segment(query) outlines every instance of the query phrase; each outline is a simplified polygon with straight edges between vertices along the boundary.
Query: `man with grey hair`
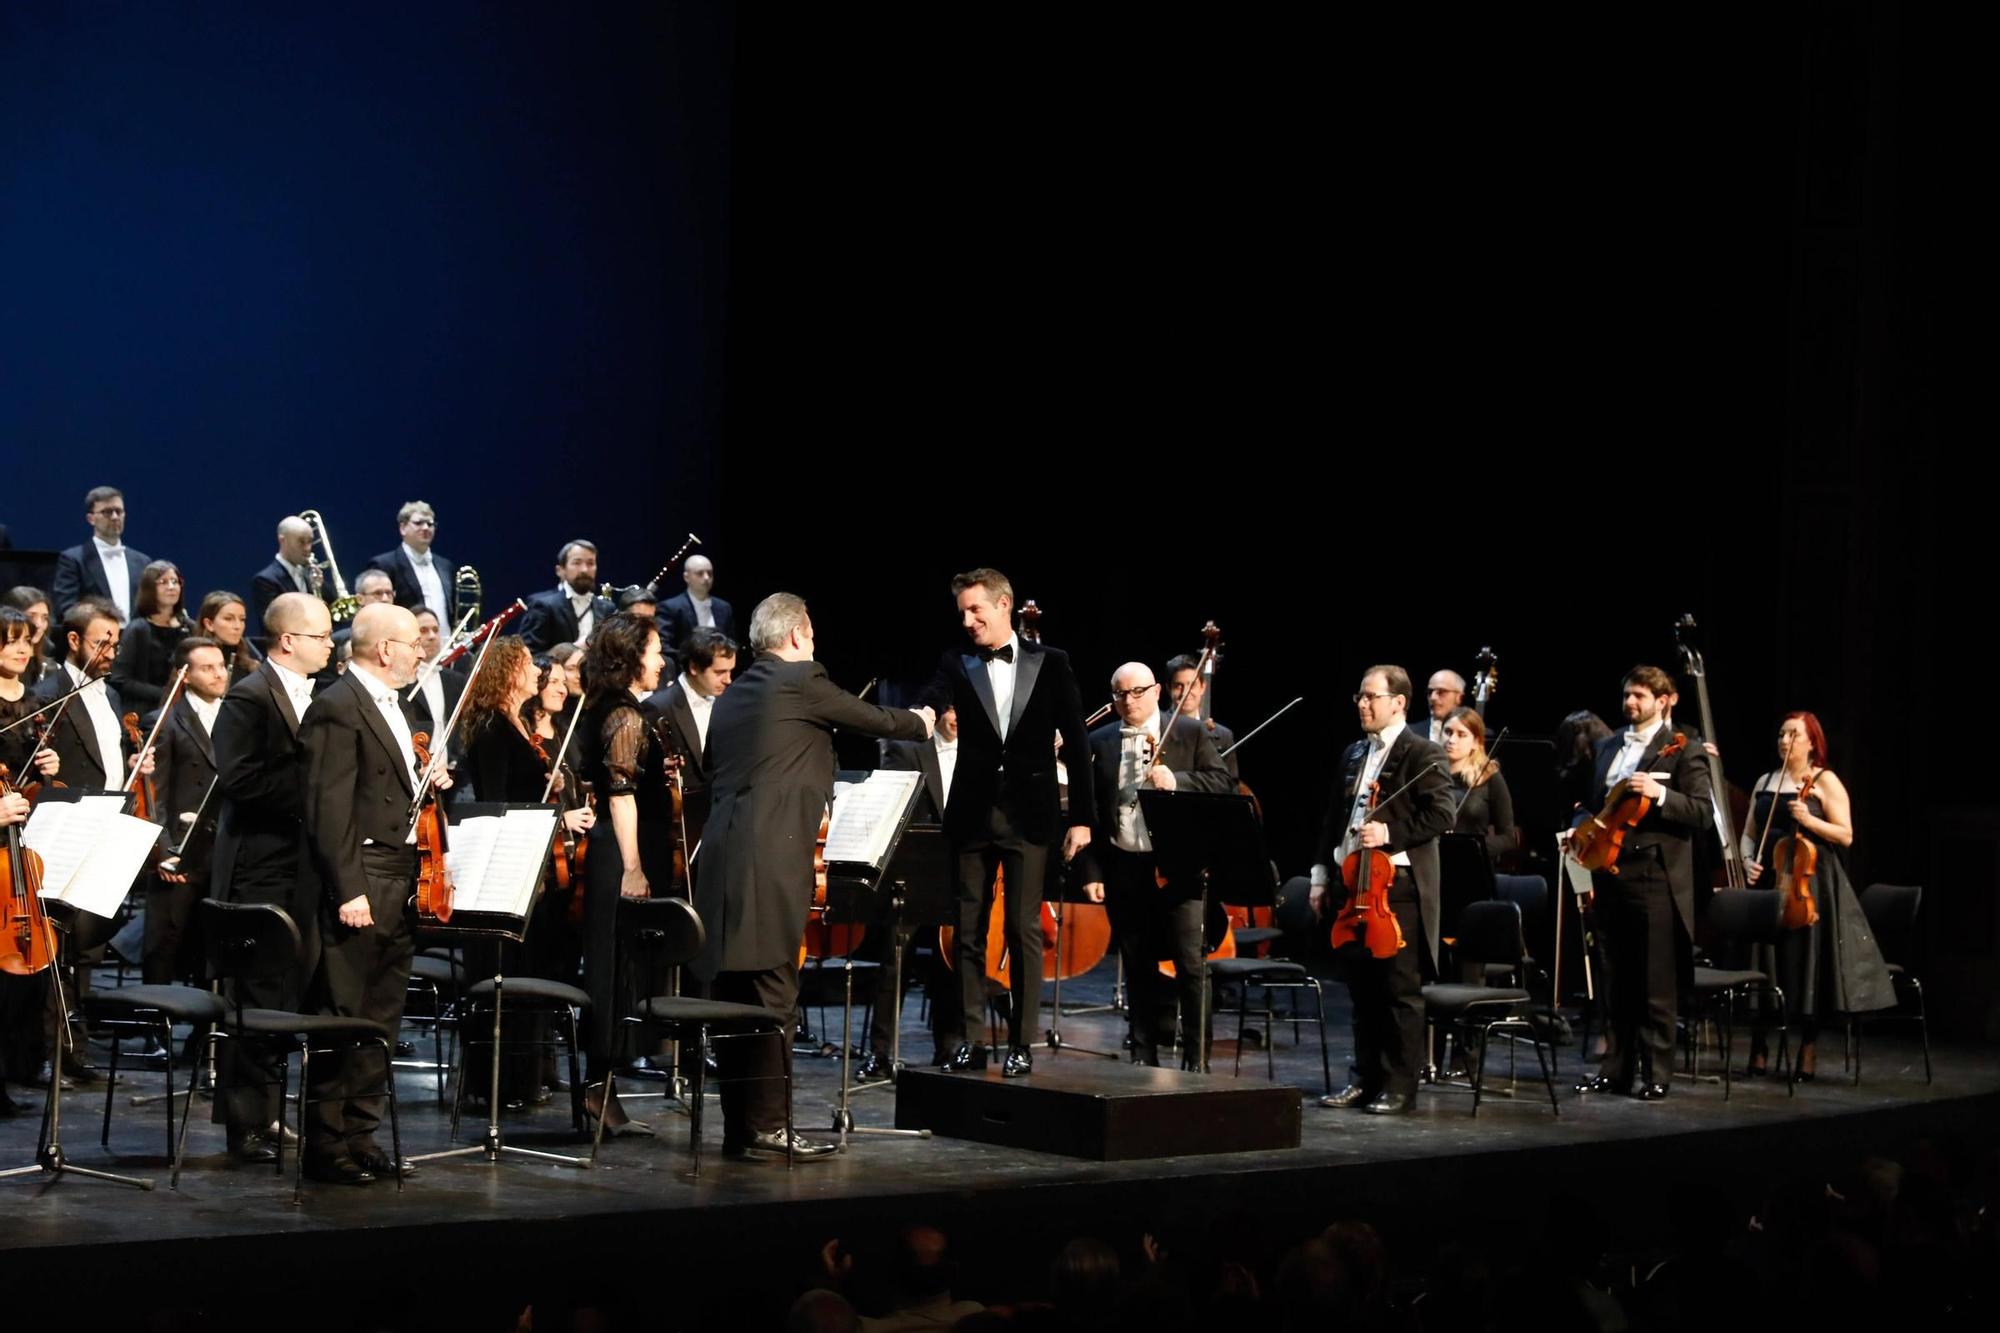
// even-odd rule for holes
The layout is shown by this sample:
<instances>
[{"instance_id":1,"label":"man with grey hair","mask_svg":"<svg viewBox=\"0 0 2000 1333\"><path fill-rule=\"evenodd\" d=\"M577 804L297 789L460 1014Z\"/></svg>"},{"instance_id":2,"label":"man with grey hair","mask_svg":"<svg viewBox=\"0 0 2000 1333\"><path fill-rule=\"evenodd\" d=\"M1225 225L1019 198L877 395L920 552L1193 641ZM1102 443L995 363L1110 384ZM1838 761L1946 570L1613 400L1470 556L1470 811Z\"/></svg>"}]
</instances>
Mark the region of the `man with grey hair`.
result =
<instances>
[{"instance_id":1,"label":"man with grey hair","mask_svg":"<svg viewBox=\"0 0 2000 1333\"><path fill-rule=\"evenodd\" d=\"M751 641L759 656L714 702L705 741L712 801L696 878L695 901L706 931L705 949L690 970L712 984L713 999L755 1004L784 1015L795 1012L798 988L798 947L806 925L816 834L832 795L835 767L832 730L896 739L927 739L935 719L929 710L901 710L870 705L837 687L814 657L814 628L804 600L777 592L757 605L751 619ZM765 1153L822 1156L835 1151L834 1145L787 1134L784 1094L778 1080L790 1070L790 1027L776 1039L723 1042L719 1051L725 1154Z\"/></svg>"},{"instance_id":2,"label":"man with grey hair","mask_svg":"<svg viewBox=\"0 0 2000 1333\"><path fill-rule=\"evenodd\" d=\"M1442 745L1444 724L1450 713L1462 704L1467 683L1460 674L1449 669L1440 669L1429 678L1427 693L1428 713L1426 720L1419 727L1419 734L1435 744Z\"/></svg>"},{"instance_id":3,"label":"man with grey hair","mask_svg":"<svg viewBox=\"0 0 2000 1333\"><path fill-rule=\"evenodd\" d=\"M252 581L251 624L260 630L271 603L283 593L297 592L315 596L330 603L335 594L325 579L315 579L312 550L314 541L313 528L303 519L294 515L280 520L277 529L277 551L272 561L255 575Z\"/></svg>"}]
</instances>

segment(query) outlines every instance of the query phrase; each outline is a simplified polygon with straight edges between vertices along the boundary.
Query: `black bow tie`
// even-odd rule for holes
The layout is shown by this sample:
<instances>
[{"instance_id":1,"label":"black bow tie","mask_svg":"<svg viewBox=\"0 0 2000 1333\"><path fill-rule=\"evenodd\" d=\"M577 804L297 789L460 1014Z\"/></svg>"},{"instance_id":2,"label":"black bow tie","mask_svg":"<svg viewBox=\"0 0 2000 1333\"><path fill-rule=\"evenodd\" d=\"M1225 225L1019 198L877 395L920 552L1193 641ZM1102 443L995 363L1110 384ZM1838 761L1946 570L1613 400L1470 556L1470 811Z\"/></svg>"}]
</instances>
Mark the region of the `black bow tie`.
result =
<instances>
[{"instance_id":1,"label":"black bow tie","mask_svg":"<svg viewBox=\"0 0 2000 1333\"><path fill-rule=\"evenodd\" d=\"M1011 642L996 648L991 649L983 648L978 649L978 656L982 662L989 662L996 659L1011 664L1014 659L1014 650Z\"/></svg>"}]
</instances>

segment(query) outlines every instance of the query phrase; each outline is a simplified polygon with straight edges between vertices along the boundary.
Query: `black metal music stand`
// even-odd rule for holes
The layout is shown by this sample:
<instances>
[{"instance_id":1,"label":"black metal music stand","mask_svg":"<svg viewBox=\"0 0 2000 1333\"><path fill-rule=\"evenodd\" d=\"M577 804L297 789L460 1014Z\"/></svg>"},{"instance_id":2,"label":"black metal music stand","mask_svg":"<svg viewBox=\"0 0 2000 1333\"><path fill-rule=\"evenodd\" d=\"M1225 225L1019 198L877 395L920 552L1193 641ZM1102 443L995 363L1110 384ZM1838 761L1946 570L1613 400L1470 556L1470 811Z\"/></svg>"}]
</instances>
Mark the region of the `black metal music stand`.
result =
<instances>
[{"instance_id":1,"label":"black metal music stand","mask_svg":"<svg viewBox=\"0 0 2000 1333\"><path fill-rule=\"evenodd\" d=\"M956 895L949 852L940 824L911 822L905 825L879 881L892 886L889 898L891 938L896 966L896 983L890 998L896 1016L891 1025L890 1080L882 1084L868 1084L853 1090L858 1093L892 1085L905 1067L900 1055L900 1023L903 989L907 979L902 976L902 926L905 921L915 922L912 929L936 931L943 925L956 925ZM883 996L878 986L876 1006L883 1004Z\"/></svg>"},{"instance_id":2,"label":"black metal music stand","mask_svg":"<svg viewBox=\"0 0 2000 1333\"><path fill-rule=\"evenodd\" d=\"M1207 922L1214 883L1248 886L1269 882L1269 862L1252 799L1241 795L1142 789L1138 795L1156 860L1171 875L1198 875L1201 883L1202 919ZM1204 970L1192 1065L1198 1072L1209 1073L1209 1024L1213 990ZM1264 902L1238 905L1269 906L1268 891ZM1256 890L1245 888L1243 894L1251 897Z\"/></svg>"},{"instance_id":3,"label":"black metal music stand","mask_svg":"<svg viewBox=\"0 0 2000 1333\"><path fill-rule=\"evenodd\" d=\"M1052 858L1051 882L1056 890L1050 908L1056 924L1054 946L1057 963L1053 995L1049 1011L1049 1023L1044 1039L1052 1053L1071 1052L1116 1060L1123 1059L1123 1052L1071 1045L1063 1037L1061 1026L1064 1017L1087 1012L1117 1012L1120 1007L1115 1001L1111 1004L1080 1007L1066 1014L1062 1007L1063 949L1070 904L1089 900L1078 897L1072 885L1074 862L1063 866L1058 858ZM1044 901L1050 901L1046 885Z\"/></svg>"}]
</instances>

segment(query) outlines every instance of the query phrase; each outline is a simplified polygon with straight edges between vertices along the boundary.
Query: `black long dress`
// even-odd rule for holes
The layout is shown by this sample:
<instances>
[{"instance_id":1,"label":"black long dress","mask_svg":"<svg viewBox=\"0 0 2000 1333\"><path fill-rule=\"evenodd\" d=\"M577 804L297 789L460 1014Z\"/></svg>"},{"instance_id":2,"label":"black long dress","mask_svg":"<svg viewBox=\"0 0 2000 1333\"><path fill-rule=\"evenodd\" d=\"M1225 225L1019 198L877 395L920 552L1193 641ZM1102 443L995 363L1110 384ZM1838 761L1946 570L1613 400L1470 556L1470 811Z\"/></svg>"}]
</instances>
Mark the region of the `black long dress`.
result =
<instances>
[{"instance_id":1,"label":"black long dress","mask_svg":"<svg viewBox=\"0 0 2000 1333\"><path fill-rule=\"evenodd\" d=\"M48 971L25 977L0 972L0 1081L0 1091L6 1083L30 1083L47 1055L43 1016L47 1005ZM0 762L7 766L12 784L35 780L26 768L35 746L33 726L24 726L0 735ZM46 701L35 698L25 687L21 700L0 700L0 727L16 721ZM11 892L11 886L0 884L0 892Z\"/></svg>"},{"instance_id":2,"label":"black long dress","mask_svg":"<svg viewBox=\"0 0 2000 1333\"><path fill-rule=\"evenodd\" d=\"M1490 861L1497 866L1501 856L1515 849L1516 829L1511 793L1504 776L1496 768L1487 780L1467 790L1462 774L1452 774L1453 798L1458 804L1453 831L1480 836Z\"/></svg>"},{"instance_id":3,"label":"black long dress","mask_svg":"<svg viewBox=\"0 0 2000 1333\"><path fill-rule=\"evenodd\" d=\"M136 616L125 628L110 676L111 685L128 706L143 714L158 707L173 673L172 660L176 647L191 632L184 621L162 626Z\"/></svg>"},{"instance_id":4,"label":"black long dress","mask_svg":"<svg viewBox=\"0 0 2000 1333\"><path fill-rule=\"evenodd\" d=\"M1893 1007L1896 1002L1892 980L1846 873L1844 848L1825 842L1806 830L1803 834L1819 848L1813 884L1819 919L1813 926L1792 931L1775 947L1759 946L1753 964L1771 971L1785 995L1785 1023L1804 1041L1814 1041L1823 1014L1859 1013ZM1766 774L1753 789L1753 808L1744 837L1754 853L1757 841L1764 844L1765 871L1754 888L1776 890L1779 882L1770 849L1781 839L1800 831L1789 811L1797 789L1787 778L1779 788L1776 774ZM1807 807L1815 818L1825 818L1820 799L1816 792L1808 798Z\"/></svg>"}]
</instances>

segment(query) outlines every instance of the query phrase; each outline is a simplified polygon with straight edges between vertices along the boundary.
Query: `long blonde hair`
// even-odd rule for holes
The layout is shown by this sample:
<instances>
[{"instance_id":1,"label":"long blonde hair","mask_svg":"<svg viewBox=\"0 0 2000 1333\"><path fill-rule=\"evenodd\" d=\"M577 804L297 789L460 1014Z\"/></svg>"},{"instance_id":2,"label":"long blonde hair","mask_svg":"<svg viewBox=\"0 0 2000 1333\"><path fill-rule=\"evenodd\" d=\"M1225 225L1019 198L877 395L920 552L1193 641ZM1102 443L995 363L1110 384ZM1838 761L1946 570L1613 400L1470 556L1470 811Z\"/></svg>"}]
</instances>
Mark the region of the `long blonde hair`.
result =
<instances>
[{"instance_id":1,"label":"long blonde hair","mask_svg":"<svg viewBox=\"0 0 2000 1333\"><path fill-rule=\"evenodd\" d=\"M1486 748L1486 730L1483 718L1471 707L1462 706L1452 710L1445 719L1446 726L1455 721L1461 722L1473 736L1473 747L1467 758L1451 767L1451 774L1464 780L1468 788L1476 787L1490 780L1499 770L1498 762L1489 758Z\"/></svg>"}]
</instances>

